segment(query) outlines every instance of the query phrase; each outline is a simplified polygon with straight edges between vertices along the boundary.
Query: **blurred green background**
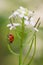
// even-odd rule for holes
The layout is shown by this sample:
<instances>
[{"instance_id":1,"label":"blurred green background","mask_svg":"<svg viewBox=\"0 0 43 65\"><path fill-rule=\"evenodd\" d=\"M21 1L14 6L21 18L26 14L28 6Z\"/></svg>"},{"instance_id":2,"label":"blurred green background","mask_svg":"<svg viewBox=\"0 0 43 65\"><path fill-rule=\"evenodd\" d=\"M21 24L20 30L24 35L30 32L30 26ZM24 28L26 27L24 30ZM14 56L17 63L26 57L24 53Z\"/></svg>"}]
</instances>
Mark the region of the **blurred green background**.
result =
<instances>
[{"instance_id":1,"label":"blurred green background","mask_svg":"<svg viewBox=\"0 0 43 65\"><path fill-rule=\"evenodd\" d=\"M21 6L28 8L30 10L35 11L36 15L36 19L39 15L41 23L39 30L39 32L37 34L37 43L36 54L34 59L31 64L32 65L43 65L43 0L0 0L0 65L18 65L18 58L19 60L18 56L11 54L8 49L7 44L8 43L7 40L8 28L6 26L9 22L8 18L9 16L12 12L14 9L14 11Z\"/></svg>"}]
</instances>

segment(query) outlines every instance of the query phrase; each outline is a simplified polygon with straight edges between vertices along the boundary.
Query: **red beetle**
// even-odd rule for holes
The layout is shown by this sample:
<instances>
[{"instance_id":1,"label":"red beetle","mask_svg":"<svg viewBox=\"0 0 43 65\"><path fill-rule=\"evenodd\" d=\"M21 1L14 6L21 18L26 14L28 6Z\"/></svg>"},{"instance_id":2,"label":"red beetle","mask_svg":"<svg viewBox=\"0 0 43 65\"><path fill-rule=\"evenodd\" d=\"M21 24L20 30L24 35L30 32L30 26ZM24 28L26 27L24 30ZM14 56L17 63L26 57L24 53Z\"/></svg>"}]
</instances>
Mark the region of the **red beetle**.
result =
<instances>
[{"instance_id":1,"label":"red beetle","mask_svg":"<svg viewBox=\"0 0 43 65\"><path fill-rule=\"evenodd\" d=\"M8 38L11 44L14 40L14 36L11 34L9 34Z\"/></svg>"}]
</instances>

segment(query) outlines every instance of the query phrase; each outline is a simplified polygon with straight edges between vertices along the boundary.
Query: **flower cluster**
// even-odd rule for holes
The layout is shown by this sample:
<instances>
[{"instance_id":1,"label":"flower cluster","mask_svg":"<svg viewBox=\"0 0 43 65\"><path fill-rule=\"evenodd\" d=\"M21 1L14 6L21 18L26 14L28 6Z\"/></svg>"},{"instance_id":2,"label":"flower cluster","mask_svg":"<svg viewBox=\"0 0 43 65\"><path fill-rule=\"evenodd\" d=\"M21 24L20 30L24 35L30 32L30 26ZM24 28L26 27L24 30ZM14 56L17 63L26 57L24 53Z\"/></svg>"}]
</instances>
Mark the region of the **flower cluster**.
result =
<instances>
[{"instance_id":1,"label":"flower cluster","mask_svg":"<svg viewBox=\"0 0 43 65\"><path fill-rule=\"evenodd\" d=\"M36 26L37 24L40 18L39 18L37 22L35 22L33 17L34 13L34 11L31 11L25 8L21 7L15 11L9 18L9 19L14 18L17 16L22 20L23 17L24 19L24 24L30 26L28 25L32 25L34 30L37 31L38 31L37 27L39 26L40 22L36 28ZM16 26L20 26L22 24L18 23L11 23L6 26L9 27L11 31L13 29L11 28L16 28Z\"/></svg>"}]
</instances>

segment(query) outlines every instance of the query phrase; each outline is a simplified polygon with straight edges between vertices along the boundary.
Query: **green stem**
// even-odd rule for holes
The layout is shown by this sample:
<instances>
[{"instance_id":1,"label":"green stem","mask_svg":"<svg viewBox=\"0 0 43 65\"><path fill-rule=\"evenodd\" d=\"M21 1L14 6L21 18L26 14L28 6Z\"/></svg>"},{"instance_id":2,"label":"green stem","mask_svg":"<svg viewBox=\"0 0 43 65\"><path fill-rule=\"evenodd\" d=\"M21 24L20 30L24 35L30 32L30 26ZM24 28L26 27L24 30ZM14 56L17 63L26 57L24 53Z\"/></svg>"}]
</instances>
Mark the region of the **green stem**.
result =
<instances>
[{"instance_id":1,"label":"green stem","mask_svg":"<svg viewBox=\"0 0 43 65\"><path fill-rule=\"evenodd\" d=\"M34 50L32 58L30 60L27 65L30 65L34 57L36 50L36 31L34 37L35 35L35 39Z\"/></svg>"},{"instance_id":2,"label":"green stem","mask_svg":"<svg viewBox=\"0 0 43 65\"><path fill-rule=\"evenodd\" d=\"M22 54L23 48L23 44L24 32L24 17L22 20L22 28L21 32L22 30L21 35L21 41L20 50L19 61L19 65L22 65Z\"/></svg>"},{"instance_id":3,"label":"green stem","mask_svg":"<svg viewBox=\"0 0 43 65\"><path fill-rule=\"evenodd\" d=\"M34 33L31 39L32 39L32 43L30 39L29 42L30 43L31 42L30 48L29 49L24 59L23 63L23 65L28 56L31 50L33 44L35 32Z\"/></svg>"},{"instance_id":4,"label":"green stem","mask_svg":"<svg viewBox=\"0 0 43 65\"><path fill-rule=\"evenodd\" d=\"M19 54L16 54L11 48L9 44L8 43L8 48L11 53L15 55L18 55L19 57Z\"/></svg>"},{"instance_id":5,"label":"green stem","mask_svg":"<svg viewBox=\"0 0 43 65\"><path fill-rule=\"evenodd\" d=\"M33 43L34 39L33 37L29 50L26 55L24 59L23 63L23 65L28 56L31 50Z\"/></svg>"},{"instance_id":6,"label":"green stem","mask_svg":"<svg viewBox=\"0 0 43 65\"><path fill-rule=\"evenodd\" d=\"M28 40L28 43L26 40L26 44L22 44L24 45L22 46L26 45L24 46L28 45L31 41L32 40L33 40L35 32L31 35L33 36Z\"/></svg>"},{"instance_id":7,"label":"green stem","mask_svg":"<svg viewBox=\"0 0 43 65\"><path fill-rule=\"evenodd\" d=\"M11 24L13 25L13 21L11 17L10 19L9 19Z\"/></svg>"}]
</instances>

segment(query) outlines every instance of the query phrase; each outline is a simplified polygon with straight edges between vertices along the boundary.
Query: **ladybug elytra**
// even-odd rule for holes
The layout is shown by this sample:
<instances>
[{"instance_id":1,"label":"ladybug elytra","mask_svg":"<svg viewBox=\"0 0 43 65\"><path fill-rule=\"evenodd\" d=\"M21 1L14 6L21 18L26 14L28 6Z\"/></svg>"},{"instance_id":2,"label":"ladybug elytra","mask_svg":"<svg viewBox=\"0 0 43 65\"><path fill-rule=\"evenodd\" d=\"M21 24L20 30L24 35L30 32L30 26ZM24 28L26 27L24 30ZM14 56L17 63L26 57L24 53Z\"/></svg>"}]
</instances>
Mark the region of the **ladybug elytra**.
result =
<instances>
[{"instance_id":1,"label":"ladybug elytra","mask_svg":"<svg viewBox=\"0 0 43 65\"><path fill-rule=\"evenodd\" d=\"M11 34L9 34L8 38L11 44L14 40L14 36Z\"/></svg>"}]
</instances>

